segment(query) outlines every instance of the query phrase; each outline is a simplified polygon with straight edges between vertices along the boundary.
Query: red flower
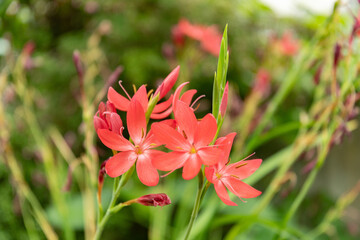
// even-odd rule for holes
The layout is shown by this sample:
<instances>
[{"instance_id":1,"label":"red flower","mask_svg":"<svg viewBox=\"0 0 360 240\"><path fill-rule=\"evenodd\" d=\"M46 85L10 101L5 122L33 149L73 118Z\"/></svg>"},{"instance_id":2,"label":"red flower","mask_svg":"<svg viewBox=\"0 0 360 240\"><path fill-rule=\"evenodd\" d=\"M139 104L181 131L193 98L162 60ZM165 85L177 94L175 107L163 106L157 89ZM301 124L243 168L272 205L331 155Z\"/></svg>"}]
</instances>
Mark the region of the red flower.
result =
<instances>
[{"instance_id":1,"label":"red flower","mask_svg":"<svg viewBox=\"0 0 360 240\"><path fill-rule=\"evenodd\" d=\"M127 125L129 134L134 143L133 144L122 136L106 129L98 129L98 135L104 145L112 149L120 152L115 155L108 160L105 165L106 173L111 177L116 177L121 175L128 171L132 165L136 162L136 168L139 179L144 184L148 186L156 186L159 180L159 176L157 171L152 164L152 160L162 152L151 149L158 146L154 142L154 136L151 130L146 136L146 121L144 109L140 103L135 98L130 102L127 114Z\"/></svg>"},{"instance_id":2,"label":"red flower","mask_svg":"<svg viewBox=\"0 0 360 240\"><path fill-rule=\"evenodd\" d=\"M214 26L193 25L188 21L182 18L179 22L172 30L173 38L176 45L182 46L184 42L184 37L182 36L187 36L194 39L199 41L203 49L208 52L216 56L219 55L222 36L218 31L216 27Z\"/></svg>"},{"instance_id":3,"label":"red flower","mask_svg":"<svg viewBox=\"0 0 360 240\"><path fill-rule=\"evenodd\" d=\"M293 37L293 36L291 32L286 32L282 35L281 39L276 40L275 44L278 45L278 48L281 54L288 56L292 56L296 55L300 47L299 41Z\"/></svg>"},{"instance_id":4,"label":"red flower","mask_svg":"<svg viewBox=\"0 0 360 240\"><path fill-rule=\"evenodd\" d=\"M148 99L148 94L145 85L142 85L136 92L132 98L126 93L129 99L123 96L118 93L111 87L109 88L107 96L110 102L114 104L116 108L122 111L128 111L131 100L136 99L142 106L145 111L147 110L149 102ZM160 93L159 100L165 96L168 93L175 83L178 77L180 67L178 66L167 76L163 82L156 91L155 94ZM168 116L171 112L171 108L170 108L172 100L172 95L169 99L156 105L150 117L153 119L162 119Z\"/></svg>"},{"instance_id":5,"label":"red flower","mask_svg":"<svg viewBox=\"0 0 360 240\"><path fill-rule=\"evenodd\" d=\"M217 128L216 120L212 114L208 114L200 121L197 120L193 111L187 104L181 101L177 101L175 110L174 111L175 119L178 126L178 131L167 124L162 122L152 124L152 130L157 140L173 151L169 153L163 153L153 160L153 165L158 169L164 171L173 171L176 169L183 167L183 178L187 180L194 178L197 175L201 168L202 164L208 165L212 165L217 163L222 152L216 145L208 146L216 135Z\"/></svg>"},{"instance_id":6,"label":"red flower","mask_svg":"<svg viewBox=\"0 0 360 240\"><path fill-rule=\"evenodd\" d=\"M95 115L93 120L94 122L94 126L96 131L99 129L107 129L117 134L122 134L123 126L122 121L120 117L116 112L116 110L113 104L108 101L107 100L106 106L102 101L99 105L98 110Z\"/></svg>"},{"instance_id":7,"label":"red flower","mask_svg":"<svg viewBox=\"0 0 360 240\"><path fill-rule=\"evenodd\" d=\"M215 190L219 197L224 203L228 205L237 206L237 204L231 201L226 188L227 188L239 198L253 198L258 196L262 193L240 180L247 178L257 170L263 160L257 159L237 162L233 164L227 165L228 160L232 144L236 133L229 133L226 137L220 138L214 143L220 146L223 150L223 154L217 164L205 168L205 175L209 182L213 183Z\"/></svg>"}]
</instances>

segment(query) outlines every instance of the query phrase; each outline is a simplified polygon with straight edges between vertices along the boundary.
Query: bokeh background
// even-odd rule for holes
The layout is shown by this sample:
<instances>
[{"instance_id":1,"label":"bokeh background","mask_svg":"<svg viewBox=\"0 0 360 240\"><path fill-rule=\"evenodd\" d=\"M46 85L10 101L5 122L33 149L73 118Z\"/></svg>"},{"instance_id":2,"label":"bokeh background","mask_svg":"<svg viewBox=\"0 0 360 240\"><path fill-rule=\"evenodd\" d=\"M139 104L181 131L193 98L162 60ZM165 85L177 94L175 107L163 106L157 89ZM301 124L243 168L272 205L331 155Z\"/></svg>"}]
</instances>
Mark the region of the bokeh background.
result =
<instances>
[{"instance_id":1,"label":"bokeh background","mask_svg":"<svg viewBox=\"0 0 360 240\"><path fill-rule=\"evenodd\" d=\"M130 93L133 84L138 87L143 83L153 89L177 65L182 66L178 83L190 81L190 87L198 90L198 95L207 95L201 102L197 116L202 116L211 110L212 83L217 64L217 57L201 49L197 40L186 38L184 45L180 46L173 40L172 29L183 18L194 24L214 25L221 34L227 23L230 54L228 77L231 87L227 119L224 123L223 134L240 128L235 123L243 111L245 101L253 89L254 83L262 69L269 83L261 93L259 111L252 121L255 125L267 107L267 102L276 92L290 68L296 64L302 52L333 12L335 1L289 1L257 1L233 0L223 1L201 0L143 0L121 1L116 0L96 1L74 0L1 0L0 5L0 64L2 71L7 77L7 84L2 88L1 99L6 114L0 117L6 124L0 125L0 131L8 132L8 140L21 170L21 175L38 200L55 231L59 233L65 228L50 192L51 185L43 165L46 152L39 142L46 142L54 159L54 168L59 174L57 185L71 214L68 224L78 239L83 239L85 230L80 187L70 181L65 152L70 148L75 158L81 158L86 151L98 154L97 168L112 152L104 147L93 132L89 135L85 119L91 122L92 116L86 115L81 97L81 87L73 60L73 50L78 50L86 68L92 86L86 86L94 106L88 108L90 112L96 111L98 103L104 99L109 76L119 66L123 69L118 79L123 81L124 86ZM326 162L300 207L293 224L294 228L309 231L323 222L325 216L343 194L350 191L359 180L359 150L360 131L355 130L343 137L338 145L332 146ZM160 209L153 210L142 206L126 209L111 219L104 234L104 239L161 239L154 230L162 228L161 223L171 223L171 229L182 222L173 217L179 207L176 202L182 200L189 215L197 181L174 183L179 175L171 176L167 187L157 186L158 191L172 190L169 195L175 198L172 210ZM34 213L18 191L19 183L9 167L5 147L0 147L2 158L0 164L0 239L41 239L45 237L36 223L26 223L24 215L32 216ZM272 119L273 126L287 126L291 130L255 148L258 157L265 160L294 141L297 128L288 123L297 122L301 114L309 109L314 98L315 78L319 65L316 61L312 67L309 63L306 72L301 73L301 78ZM286 181L265 214L271 219L280 219L295 198L306 177L306 168L311 166L312 152L308 151L299 157L293 168L289 172L290 180ZM360 200L355 200L345 206L319 239L360 239ZM332 43L343 41L350 35L359 9L357 1L341 1L336 29L339 33L336 38L329 33ZM235 223L223 218L208 227L200 234L198 239L222 239ZM124 190L121 199L126 200L152 192L134 178ZM270 227L256 225L253 229L236 239L268 239L274 234ZM256 200L250 200L236 209L221 207L213 218L245 212L257 204ZM25 53L23 73L26 78L24 99L16 83L16 63ZM25 111L27 98L33 99L29 110L36 119L39 131L35 134L27 121L29 117ZM274 174L270 173L257 182L255 188L265 191ZM109 201L111 190L111 178L106 178L103 193L104 202ZM324 42L323 54L333 55L334 46ZM85 143L89 136L93 137L93 150ZM61 136L66 146L62 149L55 136ZM214 205L222 205L221 200L208 197ZM168 211L168 217L158 220L161 212ZM166 229L167 238L177 233ZM112 85L120 92L117 81L112 81Z\"/></svg>"}]
</instances>

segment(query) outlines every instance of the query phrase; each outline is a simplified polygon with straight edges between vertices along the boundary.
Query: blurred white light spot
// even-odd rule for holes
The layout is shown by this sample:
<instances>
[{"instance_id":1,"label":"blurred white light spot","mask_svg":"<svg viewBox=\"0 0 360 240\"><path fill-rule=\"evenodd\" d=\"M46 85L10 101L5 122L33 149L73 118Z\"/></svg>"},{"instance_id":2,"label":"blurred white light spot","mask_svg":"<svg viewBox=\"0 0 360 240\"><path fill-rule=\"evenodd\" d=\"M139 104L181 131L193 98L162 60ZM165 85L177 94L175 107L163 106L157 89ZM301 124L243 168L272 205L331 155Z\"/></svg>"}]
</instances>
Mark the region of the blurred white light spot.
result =
<instances>
[{"instance_id":1,"label":"blurred white light spot","mask_svg":"<svg viewBox=\"0 0 360 240\"><path fill-rule=\"evenodd\" d=\"M302 12L299 12L300 8L304 8L309 10L315 13L322 14L330 14L336 1L337 0L260 0L264 3L270 7L277 13L281 15L291 16L292 15L298 15Z\"/></svg>"},{"instance_id":2,"label":"blurred white light spot","mask_svg":"<svg viewBox=\"0 0 360 240\"><path fill-rule=\"evenodd\" d=\"M10 50L10 44L8 40L3 38L0 38L0 56L5 56Z\"/></svg>"}]
</instances>

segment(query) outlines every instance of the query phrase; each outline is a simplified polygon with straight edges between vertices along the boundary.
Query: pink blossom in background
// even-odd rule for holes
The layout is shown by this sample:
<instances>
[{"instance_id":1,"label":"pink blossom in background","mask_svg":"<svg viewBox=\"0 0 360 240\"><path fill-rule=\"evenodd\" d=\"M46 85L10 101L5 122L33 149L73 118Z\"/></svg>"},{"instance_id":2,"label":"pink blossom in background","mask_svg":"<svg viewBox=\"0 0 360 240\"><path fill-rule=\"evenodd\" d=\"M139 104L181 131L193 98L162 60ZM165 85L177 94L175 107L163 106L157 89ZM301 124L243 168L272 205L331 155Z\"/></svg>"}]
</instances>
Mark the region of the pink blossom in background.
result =
<instances>
[{"instance_id":1,"label":"pink blossom in background","mask_svg":"<svg viewBox=\"0 0 360 240\"><path fill-rule=\"evenodd\" d=\"M183 46L185 41L185 36L191 38L200 42L202 49L210 53L215 56L219 55L222 37L222 34L218 30L216 26L208 26L195 24L191 24L187 19L181 19L177 25L173 27L172 32L173 40L176 46Z\"/></svg>"},{"instance_id":2,"label":"pink blossom in background","mask_svg":"<svg viewBox=\"0 0 360 240\"><path fill-rule=\"evenodd\" d=\"M280 54L287 56L293 56L297 54L300 48L300 44L298 39L294 38L293 34L289 31L288 31L284 33L283 34L281 38L275 38L273 41L273 45L277 51L279 51Z\"/></svg>"}]
</instances>

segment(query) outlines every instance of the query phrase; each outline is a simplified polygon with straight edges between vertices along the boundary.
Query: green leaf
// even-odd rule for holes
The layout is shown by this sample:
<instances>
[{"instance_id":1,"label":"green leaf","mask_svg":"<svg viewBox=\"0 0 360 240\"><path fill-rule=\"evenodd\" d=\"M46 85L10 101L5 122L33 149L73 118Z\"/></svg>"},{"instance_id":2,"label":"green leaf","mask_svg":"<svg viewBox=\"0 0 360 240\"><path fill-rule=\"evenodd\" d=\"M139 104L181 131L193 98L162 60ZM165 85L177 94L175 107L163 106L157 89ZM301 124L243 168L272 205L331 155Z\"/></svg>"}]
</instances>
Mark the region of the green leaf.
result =
<instances>
[{"instance_id":1,"label":"green leaf","mask_svg":"<svg viewBox=\"0 0 360 240\"><path fill-rule=\"evenodd\" d=\"M224 90L226 84L226 80L228 65L229 57L228 48L227 29L227 25L226 25L221 43L220 52L219 54L217 70L214 76L213 93L213 107L212 112L216 119L218 120L219 112L220 105Z\"/></svg>"}]
</instances>

